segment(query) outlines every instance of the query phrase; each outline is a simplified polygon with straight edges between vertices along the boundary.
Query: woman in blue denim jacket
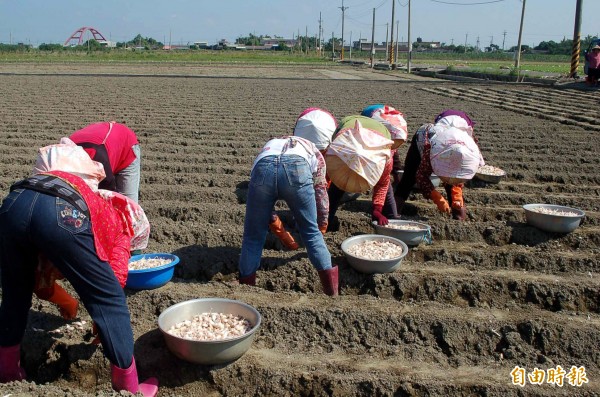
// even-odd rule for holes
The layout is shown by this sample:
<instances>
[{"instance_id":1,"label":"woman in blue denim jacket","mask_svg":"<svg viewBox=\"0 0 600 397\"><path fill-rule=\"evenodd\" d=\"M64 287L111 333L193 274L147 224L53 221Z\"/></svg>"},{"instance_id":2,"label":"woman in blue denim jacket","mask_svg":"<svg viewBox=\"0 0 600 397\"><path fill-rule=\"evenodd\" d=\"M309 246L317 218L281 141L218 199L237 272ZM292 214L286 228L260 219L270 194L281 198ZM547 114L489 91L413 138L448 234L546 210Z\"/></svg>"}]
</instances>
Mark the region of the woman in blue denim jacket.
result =
<instances>
[{"instance_id":1,"label":"woman in blue denim jacket","mask_svg":"<svg viewBox=\"0 0 600 397\"><path fill-rule=\"evenodd\" d=\"M307 250L309 259L318 272L324 293L331 296L338 295L338 267L332 267L331 257L322 235L327 228L328 208L327 184L325 178L326 171L324 158L315 145L307 139L295 136L284 136L267 142L255 160L252 168L247 201L241 254L239 263L240 283L251 285L256 284L256 272L260 266L262 252L268 230L274 204L279 199L285 200L295 219L303 242Z\"/></svg>"}]
</instances>

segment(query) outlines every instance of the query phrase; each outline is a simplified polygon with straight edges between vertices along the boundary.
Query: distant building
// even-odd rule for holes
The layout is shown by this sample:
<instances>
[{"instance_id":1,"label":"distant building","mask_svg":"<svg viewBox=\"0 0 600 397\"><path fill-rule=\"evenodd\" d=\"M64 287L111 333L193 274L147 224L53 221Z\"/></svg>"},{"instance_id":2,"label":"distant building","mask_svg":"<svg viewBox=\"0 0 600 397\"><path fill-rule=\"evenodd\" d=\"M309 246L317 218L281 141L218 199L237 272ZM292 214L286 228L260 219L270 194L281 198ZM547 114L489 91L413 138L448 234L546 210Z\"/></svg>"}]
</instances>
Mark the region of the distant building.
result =
<instances>
[{"instance_id":1,"label":"distant building","mask_svg":"<svg viewBox=\"0 0 600 397\"><path fill-rule=\"evenodd\" d=\"M362 39L358 41L354 41L352 47L357 50L371 52L371 42L366 39ZM418 45L421 51L429 49L441 49L441 42L419 42ZM408 52L408 42L394 42L394 52L397 46L398 52ZM385 41L380 44L376 42L374 48L376 53L385 52L388 46Z\"/></svg>"},{"instance_id":2,"label":"distant building","mask_svg":"<svg viewBox=\"0 0 600 397\"><path fill-rule=\"evenodd\" d=\"M297 45L298 43L299 42L295 39L276 38L264 37L261 41L261 46L263 46L268 49L269 49L274 46L279 46L280 43L284 43L287 47L293 47Z\"/></svg>"},{"instance_id":3,"label":"distant building","mask_svg":"<svg viewBox=\"0 0 600 397\"><path fill-rule=\"evenodd\" d=\"M189 45L163 45L162 49L165 50L188 50L190 49ZM136 48L137 50L137 47Z\"/></svg>"},{"instance_id":4,"label":"distant building","mask_svg":"<svg viewBox=\"0 0 600 397\"><path fill-rule=\"evenodd\" d=\"M107 40L102 40L97 42L102 46L109 48L116 48L117 44L116 42Z\"/></svg>"},{"instance_id":5,"label":"distant building","mask_svg":"<svg viewBox=\"0 0 600 397\"><path fill-rule=\"evenodd\" d=\"M432 49L436 49L441 48L441 42L425 42L423 41L417 44L421 47Z\"/></svg>"},{"instance_id":6,"label":"distant building","mask_svg":"<svg viewBox=\"0 0 600 397\"><path fill-rule=\"evenodd\" d=\"M202 41L196 41L198 42L194 42L194 44L197 48L202 49L206 49L210 48L208 42Z\"/></svg>"}]
</instances>

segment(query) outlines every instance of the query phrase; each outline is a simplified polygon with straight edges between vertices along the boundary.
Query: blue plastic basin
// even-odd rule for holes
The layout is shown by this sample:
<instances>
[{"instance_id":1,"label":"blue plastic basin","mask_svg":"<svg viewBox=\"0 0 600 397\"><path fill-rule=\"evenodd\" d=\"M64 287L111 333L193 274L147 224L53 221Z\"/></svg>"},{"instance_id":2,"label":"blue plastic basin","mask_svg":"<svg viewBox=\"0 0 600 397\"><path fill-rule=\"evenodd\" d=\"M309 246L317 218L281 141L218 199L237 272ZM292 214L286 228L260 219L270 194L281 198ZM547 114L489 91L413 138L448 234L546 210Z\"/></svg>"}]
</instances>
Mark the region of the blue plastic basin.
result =
<instances>
[{"instance_id":1,"label":"blue plastic basin","mask_svg":"<svg viewBox=\"0 0 600 397\"><path fill-rule=\"evenodd\" d=\"M169 282L173 276L174 272L174 268L179 262L179 257L173 254L167 253L148 253L150 254L135 255L130 258L129 262L133 262L142 259L150 259L154 258L163 259L169 259L172 261L164 265L152 268L136 270L129 270L126 285L127 288L139 290L159 288Z\"/></svg>"}]
</instances>

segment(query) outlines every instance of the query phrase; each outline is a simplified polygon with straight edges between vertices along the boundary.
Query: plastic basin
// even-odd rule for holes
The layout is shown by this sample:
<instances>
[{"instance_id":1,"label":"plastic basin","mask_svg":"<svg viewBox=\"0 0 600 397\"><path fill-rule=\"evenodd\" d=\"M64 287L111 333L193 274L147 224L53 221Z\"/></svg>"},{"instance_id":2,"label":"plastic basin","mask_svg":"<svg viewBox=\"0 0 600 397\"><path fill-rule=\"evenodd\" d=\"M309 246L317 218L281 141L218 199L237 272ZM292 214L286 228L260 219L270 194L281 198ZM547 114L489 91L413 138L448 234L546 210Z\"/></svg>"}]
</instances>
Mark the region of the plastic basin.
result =
<instances>
[{"instance_id":1,"label":"plastic basin","mask_svg":"<svg viewBox=\"0 0 600 397\"><path fill-rule=\"evenodd\" d=\"M406 220L401 220L389 219L389 225L408 225L420 227L420 230L408 230L396 229L380 225L377 224L377 220L372 222L374 228L377 234L396 238L404 242L408 246L414 247L423 242L431 242L431 227L426 224L414 221Z\"/></svg>"},{"instance_id":2,"label":"plastic basin","mask_svg":"<svg viewBox=\"0 0 600 397\"><path fill-rule=\"evenodd\" d=\"M261 324L262 316L255 308L241 301L219 298L201 298L185 301L171 306L162 312L158 319L158 326L163 335L167 347L174 355L183 360L197 364L210 365L222 364L236 360L244 354L250 347L255 335ZM167 332L172 326L186 320L190 320L194 316L206 312L223 313L241 316L249 321L252 327L248 332L241 336L224 340L204 341L185 339L172 335Z\"/></svg>"},{"instance_id":3,"label":"plastic basin","mask_svg":"<svg viewBox=\"0 0 600 397\"><path fill-rule=\"evenodd\" d=\"M489 183L497 184L498 183L506 176L506 173L505 173L501 175L492 175L488 174L476 173L474 177L482 181Z\"/></svg>"},{"instance_id":4,"label":"plastic basin","mask_svg":"<svg viewBox=\"0 0 600 397\"><path fill-rule=\"evenodd\" d=\"M530 225L547 232L564 233L569 233L576 229L585 215L585 212L579 209L564 206L547 204L527 204L522 206L525 211L526 222ZM540 208L541 207L550 210L554 210L568 212L572 212L578 214L575 216L566 216L550 214L544 214L533 210L536 208Z\"/></svg>"},{"instance_id":5,"label":"plastic basin","mask_svg":"<svg viewBox=\"0 0 600 397\"><path fill-rule=\"evenodd\" d=\"M129 262L133 262L142 259L149 259L154 258L167 259L171 260L171 262L161 266L146 269L134 270L129 270L126 285L127 288L138 290L159 288L164 285L172 279L174 272L174 268L179 262L179 257L173 254L167 253L148 253L150 254L135 255L130 258Z\"/></svg>"},{"instance_id":6,"label":"plastic basin","mask_svg":"<svg viewBox=\"0 0 600 397\"><path fill-rule=\"evenodd\" d=\"M376 234L367 234L350 237L343 241L341 245L341 248L346 257L348 264L359 272L368 274L379 273L388 273L396 271L399 268L402 261L408 252L408 246L402 241L396 238L388 236ZM402 247L402 254L398 257L387 259L368 259L357 257L349 253L348 249L354 245L365 242L366 241L387 241Z\"/></svg>"}]
</instances>

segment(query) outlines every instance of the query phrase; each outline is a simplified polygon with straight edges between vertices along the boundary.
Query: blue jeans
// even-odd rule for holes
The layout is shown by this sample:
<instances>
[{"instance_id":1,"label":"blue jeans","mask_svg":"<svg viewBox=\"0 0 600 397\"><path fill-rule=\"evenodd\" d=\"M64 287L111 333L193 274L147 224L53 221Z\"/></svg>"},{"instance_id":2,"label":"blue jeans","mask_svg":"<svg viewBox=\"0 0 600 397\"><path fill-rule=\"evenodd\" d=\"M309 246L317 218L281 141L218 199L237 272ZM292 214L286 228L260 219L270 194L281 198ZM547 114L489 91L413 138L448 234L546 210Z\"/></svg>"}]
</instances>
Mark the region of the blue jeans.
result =
<instances>
[{"instance_id":1,"label":"blue jeans","mask_svg":"<svg viewBox=\"0 0 600 397\"><path fill-rule=\"evenodd\" d=\"M64 199L26 189L17 189L5 197L0 208L0 264L2 295L0 310L0 346L11 346L21 343L25 330L34 287L34 275L38 260L38 253L44 253L54 265L72 285L98 328L100 338L105 354L111 363L121 368L128 368L132 361L133 353L133 336L125 294L108 263L100 260L97 256L89 215L81 212Z\"/></svg>"},{"instance_id":2,"label":"blue jeans","mask_svg":"<svg viewBox=\"0 0 600 397\"><path fill-rule=\"evenodd\" d=\"M331 269L331 257L321 233L318 229L315 194L312 174L309 166L304 158L294 155L266 156L256 164L251 175L247 200L241 255L239 263L240 276L245 277L256 272L260 265L262 253L274 204L279 199L284 199L293 214L310 261L317 270Z\"/></svg>"},{"instance_id":3,"label":"blue jeans","mask_svg":"<svg viewBox=\"0 0 600 397\"><path fill-rule=\"evenodd\" d=\"M131 146L137 158L128 166L116 174L115 175L116 191L131 199L137 203L139 199L139 192L141 172L141 150L139 144Z\"/></svg>"}]
</instances>

